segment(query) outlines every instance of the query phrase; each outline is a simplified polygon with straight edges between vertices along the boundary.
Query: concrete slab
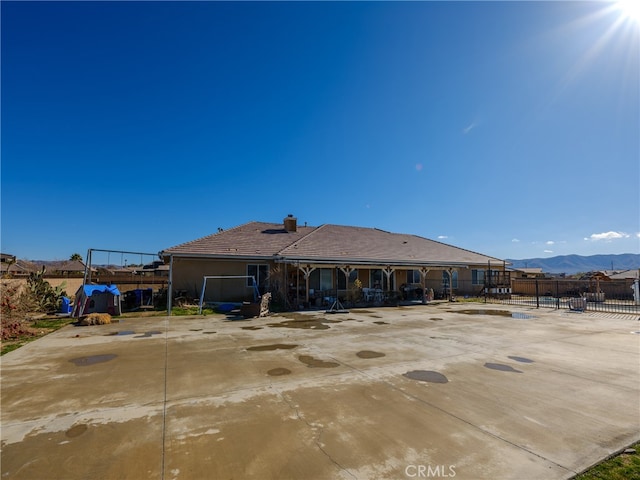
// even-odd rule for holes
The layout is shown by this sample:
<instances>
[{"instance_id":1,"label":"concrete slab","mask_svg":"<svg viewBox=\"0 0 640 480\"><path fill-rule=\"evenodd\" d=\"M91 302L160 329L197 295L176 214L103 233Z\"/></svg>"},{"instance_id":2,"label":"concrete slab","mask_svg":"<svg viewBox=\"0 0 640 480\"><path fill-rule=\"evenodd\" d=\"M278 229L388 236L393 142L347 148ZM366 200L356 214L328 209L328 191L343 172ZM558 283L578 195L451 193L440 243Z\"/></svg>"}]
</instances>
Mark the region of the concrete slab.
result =
<instances>
[{"instance_id":1,"label":"concrete slab","mask_svg":"<svg viewBox=\"0 0 640 480\"><path fill-rule=\"evenodd\" d=\"M565 479L640 438L640 338L637 317L629 315L595 315L478 304L446 303L411 307L357 310L335 316L313 311L245 321L228 321L223 316L134 318L113 325L65 328L2 357L1 474L3 479L198 479L221 478L324 479L396 479L425 478L490 479Z\"/></svg>"}]
</instances>

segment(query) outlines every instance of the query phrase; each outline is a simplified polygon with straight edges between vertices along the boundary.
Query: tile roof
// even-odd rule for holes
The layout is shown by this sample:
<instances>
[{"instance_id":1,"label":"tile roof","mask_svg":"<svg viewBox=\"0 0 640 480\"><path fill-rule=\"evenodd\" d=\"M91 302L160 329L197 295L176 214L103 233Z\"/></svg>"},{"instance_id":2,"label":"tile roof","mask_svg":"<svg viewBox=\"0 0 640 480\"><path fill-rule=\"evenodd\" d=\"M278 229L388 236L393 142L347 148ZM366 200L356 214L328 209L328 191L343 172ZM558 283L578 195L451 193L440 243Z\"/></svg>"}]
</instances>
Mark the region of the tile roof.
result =
<instances>
[{"instance_id":1,"label":"tile roof","mask_svg":"<svg viewBox=\"0 0 640 480\"><path fill-rule=\"evenodd\" d=\"M17 259L14 263L9 264L4 262L0 263L0 272L5 273L9 273L24 274L38 271L39 269L38 265L32 263L21 259Z\"/></svg>"},{"instance_id":2,"label":"tile roof","mask_svg":"<svg viewBox=\"0 0 640 480\"><path fill-rule=\"evenodd\" d=\"M295 260L318 259L333 260L340 263L352 261L362 263L422 265L480 264L486 265L488 261L502 262L502 260L414 235L394 233L372 228L332 225L327 224L320 227L299 242L279 252L285 258Z\"/></svg>"},{"instance_id":3,"label":"tile roof","mask_svg":"<svg viewBox=\"0 0 640 480\"><path fill-rule=\"evenodd\" d=\"M337 263L367 263L371 264L443 266L450 265L485 265L489 262L496 264L503 260L424 238L417 235L393 233L373 228L334 225L326 224L319 227L298 227L296 232L287 232L281 224L252 222L164 250L162 254L166 255L214 257L277 258L290 261Z\"/></svg>"},{"instance_id":4,"label":"tile roof","mask_svg":"<svg viewBox=\"0 0 640 480\"><path fill-rule=\"evenodd\" d=\"M167 249L161 253L165 254L224 257L232 256L241 257L273 257L281 250L296 242L315 229L315 227L298 227L296 232L287 232L281 223L250 222L246 224L226 230Z\"/></svg>"}]
</instances>

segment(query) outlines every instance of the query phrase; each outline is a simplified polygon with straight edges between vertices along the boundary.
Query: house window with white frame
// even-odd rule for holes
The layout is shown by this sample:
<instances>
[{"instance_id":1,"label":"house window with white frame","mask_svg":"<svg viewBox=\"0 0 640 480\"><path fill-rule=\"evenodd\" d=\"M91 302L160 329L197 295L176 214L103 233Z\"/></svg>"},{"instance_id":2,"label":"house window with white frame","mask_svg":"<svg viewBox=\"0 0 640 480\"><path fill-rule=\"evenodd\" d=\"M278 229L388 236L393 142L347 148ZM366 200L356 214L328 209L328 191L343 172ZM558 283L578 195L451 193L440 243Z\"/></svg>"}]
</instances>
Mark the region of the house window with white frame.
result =
<instances>
[{"instance_id":1,"label":"house window with white frame","mask_svg":"<svg viewBox=\"0 0 640 480\"><path fill-rule=\"evenodd\" d=\"M421 278L420 271L416 270L407 270L407 279L406 283L409 284L417 284L421 283Z\"/></svg>"},{"instance_id":2,"label":"house window with white frame","mask_svg":"<svg viewBox=\"0 0 640 480\"><path fill-rule=\"evenodd\" d=\"M263 293L263 288L267 287L267 282L269 274L269 265L265 264L247 264L247 276L254 278L257 286L261 293ZM253 287L252 278L248 278L246 283L247 287Z\"/></svg>"},{"instance_id":3,"label":"house window with white frame","mask_svg":"<svg viewBox=\"0 0 640 480\"><path fill-rule=\"evenodd\" d=\"M442 285L444 289L449 289L450 287L450 276L448 271L444 270L442 272ZM458 287L458 274L457 270L453 270L451 273L452 284L452 288L457 289Z\"/></svg>"},{"instance_id":4,"label":"house window with white frame","mask_svg":"<svg viewBox=\"0 0 640 480\"><path fill-rule=\"evenodd\" d=\"M348 283L343 271L337 271L337 279L338 289L343 290L348 289L348 284L353 284L358 277L358 273L357 269L355 269L350 271L348 281Z\"/></svg>"},{"instance_id":5,"label":"house window with white frame","mask_svg":"<svg viewBox=\"0 0 640 480\"><path fill-rule=\"evenodd\" d=\"M475 285L484 285L485 281L485 270L475 269L473 269L471 273L472 273L472 284Z\"/></svg>"},{"instance_id":6,"label":"house window with white frame","mask_svg":"<svg viewBox=\"0 0 640 480\"><path fill-rule=\"evenodd\" d=\"M319 268L310 273L309 280L309 288L315 290L324 291L333 289L333 269L329 268Z\"/></svg>"}]
</instances>

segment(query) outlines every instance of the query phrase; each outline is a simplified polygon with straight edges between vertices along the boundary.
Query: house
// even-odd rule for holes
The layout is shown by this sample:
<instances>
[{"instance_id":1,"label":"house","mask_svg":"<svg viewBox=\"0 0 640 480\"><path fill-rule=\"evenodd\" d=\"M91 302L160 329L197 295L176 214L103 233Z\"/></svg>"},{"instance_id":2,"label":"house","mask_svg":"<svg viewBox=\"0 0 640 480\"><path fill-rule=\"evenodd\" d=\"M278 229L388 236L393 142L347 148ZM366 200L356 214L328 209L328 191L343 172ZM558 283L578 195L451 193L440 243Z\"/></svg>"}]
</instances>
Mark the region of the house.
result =
<instances>
[{"instance_id":1,"label":"house","mask_svg":"<svg viewBox=\"0 0 640 480\"><path fill-rule=\"evenodd\" d=\"M10 276L14 275L19 276L27 276L31 273L37 271L38 267L32 263L24 260L18 259L13 255L1 253L0 256L0 275L5 276Z\"/></svg>"},{"instance_id":2,"label":"house","mask_svg":"<svg viewBox=\"0 0 640 480\"><path fill-rule=\"evenodd\" d=\"M15 255L0 253L0 263L4 264L5 263L14 263L17 259Z\"/></svg>"},{"instance_id":3,"label":"house","mask_svg":"<svg viewBox=\"0 0 640 480\"><path fill-rule=\"evenodd\" d=\"M633 270L615 271L605 271L604 273L612 280L625 280L629 279L634 280L640 278L640 269L631 269Z\"/></svg>"},{"instance_id":4,"label":"house","mask_svg":"<svg viewBox=\"0 0 640 480\"><path fill-rule=\"evenodd\" d=\"M510 269L511 273L511 278L545 278L545 275L541 268L514 268Z\"/></svg>"},{"instance_id":5,"label":"house","mask_svg":"<svg viewBox=\"0 0 640 480\"><path fill-rule=\"evenodd\" d=\"M391 298L422 299L423 294L432 288L437 298L453 295L477 295L483 292L486 285L509 287L508 274L503 260L410 234L393 233L374 228L325 224L318 227L299 226L295 217L290 215L281 223L251 222L160 251L160 256L170 265L169 284L173 292L193 298L200 296L205 276L236 278L233 282L216 278L217 285L207 286L204 300L226 302L252 299L254 279L260 292L271 291L275 298L279 297L290 307L327 304L336 294L342 299L364 296L369 301L383 301Z\"/></svg>"},{"instance_id":6,"label":"house","mask_svg":"<svg viewBox=\"0 0 640 480\"><path fill-rule=\"evenodd\" d=\"M51 272L68 276L73 275L80 275L84 274L86 268L84 263L78 260L70 260L58 264L54 264L47 268L51 271ZM93 268L92 271L96 271Z\"/></svg>"}]
</instances>

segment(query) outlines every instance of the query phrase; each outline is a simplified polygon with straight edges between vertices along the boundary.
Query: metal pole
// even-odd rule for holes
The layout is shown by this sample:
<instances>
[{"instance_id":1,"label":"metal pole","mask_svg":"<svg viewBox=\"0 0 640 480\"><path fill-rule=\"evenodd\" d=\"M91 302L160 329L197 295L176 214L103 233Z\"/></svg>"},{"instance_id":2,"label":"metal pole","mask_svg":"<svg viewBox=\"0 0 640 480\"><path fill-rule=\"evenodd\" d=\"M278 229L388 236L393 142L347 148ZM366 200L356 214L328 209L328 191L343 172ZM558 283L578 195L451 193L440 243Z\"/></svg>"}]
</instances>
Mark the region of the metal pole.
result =
<instances>
[{"instance_id":1,"label":"metal pole","mask_svg":"<svg viewBox=\"0 0 640 480\"><path fill-rule=\"evenodd\" d=\"M91 253L91 249L88 249L87 254L83 279L83 286L87 284L87 281L88 271L90 271L90 263Z\"/></svg>"},{"instance_id":2,"label":"metal pole","mask_svg":"<svg viewBox=\"0 0 640 480\"><path fill-rule=\"evenodd\" d=\"M538 308L540 307L539 300L539 283L537 278L535 281L535 288L536 304L536 308Z\"/></svg>"},{"instance_id":3,"label":"metal pole","mask_svg":"<svg viewBox=\"0 0 640 480\"><path fill-rule=\"evenodd\" d=\"M173 276L173 255L170 255L170 267L168 280L167 293L167 306L168 316L171 316L172 310L172 286L173 280L172 282Z\"/></svg>"}]
</instances>

